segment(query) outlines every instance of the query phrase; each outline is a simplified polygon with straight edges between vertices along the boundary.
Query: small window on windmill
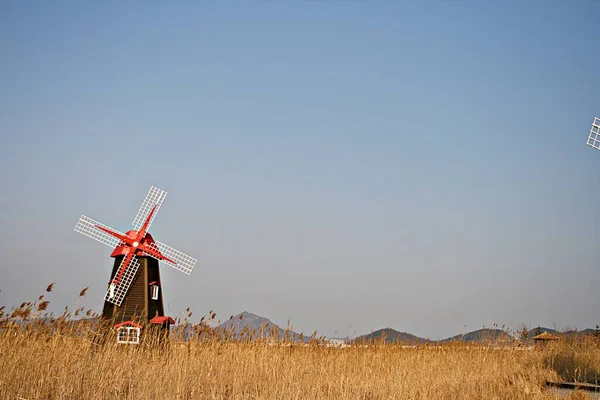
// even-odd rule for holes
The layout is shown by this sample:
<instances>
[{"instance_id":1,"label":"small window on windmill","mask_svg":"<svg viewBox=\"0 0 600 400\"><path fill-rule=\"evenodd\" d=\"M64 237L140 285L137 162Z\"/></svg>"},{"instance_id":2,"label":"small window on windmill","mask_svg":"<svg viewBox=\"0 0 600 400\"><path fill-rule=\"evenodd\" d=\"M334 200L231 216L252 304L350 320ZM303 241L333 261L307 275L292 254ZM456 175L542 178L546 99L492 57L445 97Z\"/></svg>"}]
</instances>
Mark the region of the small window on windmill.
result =
<instances>
[{"instance_id":1,"label":"small window on windmill","mask_svg":"<svg viewBox=\"0 0 600 400\"><path fill-rule=\"evenodd\" d=\"M158 300L160 286L158 282L152 282L151 284L150 282L151 295L151 299L154 300Z\"/></svg>"},{"instance_id":2,"label":"small window on windmill","mask_svg":"<svg viewBox=\"0 0 600 400\"><path fill-rule=\"evenodd\" d=\"M117 333L117 343L122 344L139 344L140 338L140 328L132 326L123 326L118 328Z\"/></svg>"}]
</instances>

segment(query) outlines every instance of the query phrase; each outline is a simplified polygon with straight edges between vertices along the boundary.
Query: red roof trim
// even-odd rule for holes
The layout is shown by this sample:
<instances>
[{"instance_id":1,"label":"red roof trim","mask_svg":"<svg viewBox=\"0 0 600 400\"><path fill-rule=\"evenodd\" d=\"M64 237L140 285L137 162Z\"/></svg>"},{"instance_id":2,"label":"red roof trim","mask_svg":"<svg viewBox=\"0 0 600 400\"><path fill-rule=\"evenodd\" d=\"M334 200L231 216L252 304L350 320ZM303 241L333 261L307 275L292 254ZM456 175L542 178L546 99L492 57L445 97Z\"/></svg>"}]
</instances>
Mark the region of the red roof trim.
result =
<instances>
[{"instance_id":1,"label":"red roof trim","mask_svg":"<svg viewBox=\"0 0 600 400\"><path fill-rule=\"evenodd\" d=\"M165 324L163 323L175 324L175 322L171 317L165 316L157 316L153 318L150 321L151 324Z\"/></svg>"},{"instance_id":2,"label":"red roof trim","mask_svg":"<svg viewBox=\"0 0 600 400\"><path fill-rule=\"evenodd\" d=\"M139 324L131 321L125 321L118 324L114 325L114 328L119 328L125 326L131 326L139 328L142 328L142 325Z\"/></svg>"}]
</instances>

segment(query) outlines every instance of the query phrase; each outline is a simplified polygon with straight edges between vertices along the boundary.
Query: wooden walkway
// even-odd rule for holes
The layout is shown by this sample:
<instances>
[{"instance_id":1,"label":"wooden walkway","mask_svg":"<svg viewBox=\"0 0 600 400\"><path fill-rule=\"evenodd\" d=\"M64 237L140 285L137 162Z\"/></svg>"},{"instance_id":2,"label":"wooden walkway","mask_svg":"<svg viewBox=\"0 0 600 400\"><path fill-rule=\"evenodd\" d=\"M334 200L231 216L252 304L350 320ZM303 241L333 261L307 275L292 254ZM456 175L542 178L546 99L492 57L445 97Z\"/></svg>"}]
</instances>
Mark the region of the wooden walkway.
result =
<instances>
[{"instance_id":1,"label":"wooden walkway","mask_svg":"<svg viewBox=\"0 0 600 400\"><path fill-rule=\"evenodd\" d=\"M600 399L600 385L590 384L588 383L570 382L561 381L557 382L547 381L546 386L557 389L561 392L566 395L573 391L578 390L589 392L593 392L592 399Z\"/></svg>"}]
</instances>

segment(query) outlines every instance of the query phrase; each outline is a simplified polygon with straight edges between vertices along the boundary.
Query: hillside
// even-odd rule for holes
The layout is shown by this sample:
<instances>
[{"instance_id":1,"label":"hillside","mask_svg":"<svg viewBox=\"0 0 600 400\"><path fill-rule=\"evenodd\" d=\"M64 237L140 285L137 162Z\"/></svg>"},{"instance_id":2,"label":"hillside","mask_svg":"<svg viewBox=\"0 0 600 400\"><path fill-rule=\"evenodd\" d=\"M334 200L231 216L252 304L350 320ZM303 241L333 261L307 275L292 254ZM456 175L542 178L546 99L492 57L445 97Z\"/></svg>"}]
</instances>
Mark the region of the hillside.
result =
<instances>
[{"instance_id":1,"label":"hillside","mask_svg":"<svg viewBox=\"0 0 600 400\"><path fill-rule=\"evenodd\" d=\"M580 331L572 332L569 333L576 333L580 335L592 335L597 336L600 332L599 332L594 329L589 328Z\"/></svg>"},{"instance_id":2,"label":"hillside","mask_svg":"<svg viewBox=\"0 0 600 400\"><path fill-rule=\"evenodd\" d=\"M427 343L431 341L405 332L400 332L395 330L391 328L383 328L365 335L359 336L352 341L358 343L365 342L369 342L382 340L386 343L394 343L417 344Z\"/></svg>"},{"instance_id":3,"label":"hillside","mask_svg":"<svg viewBox=\"0 0 600 400\"><path fill-rule=\"evenodd\" d=\"M268 319L246 311L245 311L220 324L217 329L232 333L234 338L239 339L243 339L248 337L255 338L263 338L274 334L278 339L289 339L296 341L308 342L309 338L303 336L293 331L283 329Z\"/></svg>"},{"instance_id":4,"label":"hillside","mask_svg":"<svg viewBox=\"0 0 600 400\"><path fill-rule=\"evenodd\" d=\"M600 332L598 332L594 329L588 328L589 329L579 330L570 330L562 332L556 332L555 334L559 336L561 335L566 336L584 337L585 336L598 336ZM548 332L551 333L553 332Z\"/></svg>"},{"instance_id":5,"label":"hillside","mask_svg":"<svg viewBox=\"0 0 600 400\"><path fill-rule=\"evenodd\" d=\"M500 329L491 329L486 328L477 330L464 334L460 334L440 341L441 343L454 342L510 342L514 341L514 337L504 331Z\"/></svg>"}]
</instances>

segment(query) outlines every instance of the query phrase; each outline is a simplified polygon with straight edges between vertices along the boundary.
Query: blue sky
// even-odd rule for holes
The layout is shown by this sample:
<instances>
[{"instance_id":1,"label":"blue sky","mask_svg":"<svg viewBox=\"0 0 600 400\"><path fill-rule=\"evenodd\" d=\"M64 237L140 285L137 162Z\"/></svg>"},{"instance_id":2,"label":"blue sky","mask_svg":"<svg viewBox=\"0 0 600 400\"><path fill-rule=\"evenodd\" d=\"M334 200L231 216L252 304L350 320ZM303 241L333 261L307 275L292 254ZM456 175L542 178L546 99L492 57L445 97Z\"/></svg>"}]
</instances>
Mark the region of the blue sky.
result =
<instances>
[{"instance_id":1,"label":"blue sky","mask_svg":"<svg viewBox=\"0 0 600 400\"><path fill-rule=\"evenodd\" d=\"M127 230L151 184L170 192L151 230L156 238L200 259L190 278L166 267L162 271L168 314L175 316L189 306L199 317L213 308L222 319L245 309L301 331L340 336L362 334L385 326L434 339L499 323L517 329L519 324L588 328L596 326L600 284L599 215L600 153L584 145L593 117L600 114L599 29L593 18L600 10L598 1L482 2L443 0L418 2L354 1L309 1L101 2L4 2L0 6L0 101L0 229L0 304L11 306L37 297L49 282L57 282L50 303L58 310L74 302L81 287L90 286L85 305L99 311L111 268L110 249L72 231L82 213L122 231Z\"/></svg>"}]
</instances>

